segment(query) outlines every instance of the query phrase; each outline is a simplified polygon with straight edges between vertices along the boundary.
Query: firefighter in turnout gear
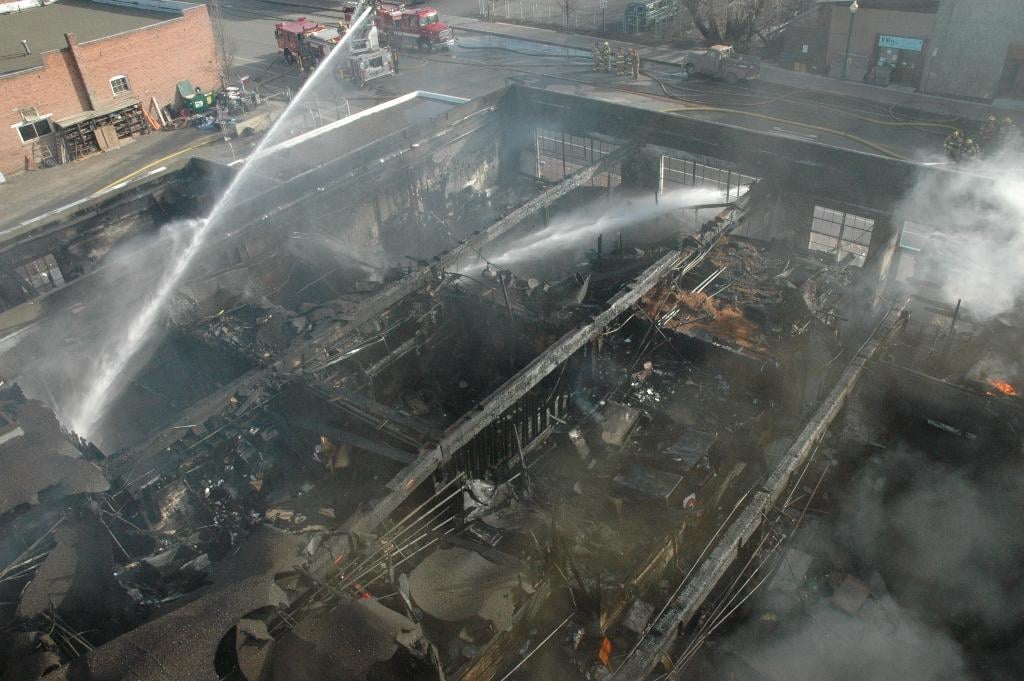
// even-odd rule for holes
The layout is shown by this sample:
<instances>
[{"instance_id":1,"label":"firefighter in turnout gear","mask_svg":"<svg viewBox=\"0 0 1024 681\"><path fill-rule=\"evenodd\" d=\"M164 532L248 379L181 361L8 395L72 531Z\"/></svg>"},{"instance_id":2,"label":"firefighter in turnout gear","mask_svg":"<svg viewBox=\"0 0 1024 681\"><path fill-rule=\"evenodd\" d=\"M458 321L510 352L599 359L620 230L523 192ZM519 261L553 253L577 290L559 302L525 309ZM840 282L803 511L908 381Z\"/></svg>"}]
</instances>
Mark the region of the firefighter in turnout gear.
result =
<instances>
[{"instance_id":1,"label":"firefighter in turnout gear","mask_svg":"<svg viewBox=\"0 0 1024 681\"><path fill-rule=\"evenodd\" d=\"M599 71L601 66L601 57L602 53L600 43L596 41L593 48L593 71Z\"/></svg>"},{"instance_id":2,"label":"firefighter in turnout gear","mask_svg":"<svg viewBox=\"0 0 1024 681\"><path fill-rule=\"evenodd\" d=\"M970 161L975 159L979 153L979 148L972 139L968 138L963 142L961 154L961 161Z\"/></svg>"},{"instance_id":3,"label":"firefighter in turnout gear","mask_svg":"<svg viewBox=\"0 0 1024 681\"><path fill-rule=\"evenodd\" d=\"M632 76L633 80L638 80L640 75L640 58L638 53L635 48L631 48L630 52L632 59Z\"/></svg>"},{"instance_id":4,"label":"firefighter in turnout gear","mask_svg":"<svg viewBox=\"0 0 1024 681\"><path fill-rule=\"evenodd\" d=\"M619 73L619 63L621 55L621 47L618 51L614 50L610 50L611 57L610 72L615 73Z\"/></svg>"},{"instance_id":5,"label":"firefighter in turnout gear","mask_svg":"<svg viewBox=\"0 0 1024 681\"><path fill-rule=\"evenodd\" d=\"M981 126L979 132L979 142L980 146L985 153L990 153L994 151L997 143L996 139L999 127L995 116L990 115Z\"/></svg>"},{"instance_id":6,"label":"firefighter in turnout gear","mask_svg":"<svg viewBox=\"0 0 1024 681\"><path fill-rule=\"evenodd\" d=\"M963 143L963 137L961 131L957 129L945 139L944 145L946 157L955 162L959 162L961 156Z\"/></svg>"},{"instance_id":7,"label":"firefighter in turnout gear","mask_svg":"<svg viewBox=\"0 0 1024 681\"><path fill-rule=\"evenodd\" d=\"M602 47L602 55L604 71L610 73L611 71L611 49L608 42L606 40Z\"/></svg>"},{"instance_id":8,"label":"firefighter in turnout gear","mask_svg":"<svg viewBox=\"0 0 1024 681\"><path fill-rule=\"evenodd\" d=\"M621 46L618 48L617 59L617 75L626 75L627 71L626 70L627 65L626 62L626 52Z\"/></svg>"},{"instance_id":9,"label":"firefighter in turnout gear","mask_svg":"<svg viewBox=\"0 0 1024 681\"><path fill-rule=\"evenodd\" d=\"M623 75L627 74L631 75L633 71L633 67L634 51L632 48L628 48L625 52Z\"/></svg>"}]
</instances>

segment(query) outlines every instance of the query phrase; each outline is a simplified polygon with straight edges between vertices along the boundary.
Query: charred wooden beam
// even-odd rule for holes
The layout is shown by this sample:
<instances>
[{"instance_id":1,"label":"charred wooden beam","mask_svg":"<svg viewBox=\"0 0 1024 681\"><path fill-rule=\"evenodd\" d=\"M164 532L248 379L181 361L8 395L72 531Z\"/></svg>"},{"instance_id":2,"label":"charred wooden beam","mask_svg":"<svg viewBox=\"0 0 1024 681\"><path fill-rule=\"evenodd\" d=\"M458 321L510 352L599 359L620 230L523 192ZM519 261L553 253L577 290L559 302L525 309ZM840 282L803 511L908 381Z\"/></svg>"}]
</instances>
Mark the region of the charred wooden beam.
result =
<instances>
[{"instance_id":1,"label":"charred wooden beam","mask_svg":"<svg viewBox=\"0 0 1024 681\"><path fill-rule=\"evenodd\" d=\"M447 430L437 447L422 453L419 458L387 484L391 492L375 503L369 512L353 518L351 522L353 529L370 532L385 517L395 510L410 493L426 480L460 448L513 405L556 368L631 307L681 261L682 255L679 251L671 251L646 270L611 300L607 308L587 323L569 332L489 396L482 401L476 410L464 416Z\"/></svg>"},{"instance_id":2,"label":"charred wooden beam","mask_svg":"<svg viewBox=\"0 0 1024 681\"><path fill-rule=\"evenodd\" d=\"M343 389L323 390L329 402L344 405L350 408L370 414L384 421L390 421L418 434L424 441L437 442L443 434L441 430L418 418L387 406L353 391Z\"/></svg>"},{"instance_id":3,"label":"charred wooden beam","mask_svg":"<svg viewBox=\"0 0 1024 681\"><path fill-rule=\"evenodd\" d=\"M375 319L411 293L422 289L435 280L445 271L453 269L464 257L475 256L482 247L511 230L526 219L587 182L626 156L633 147L624 145L616 151L603 157L597 162L573 174L516 209L490 226L470 236L453 249L437 257L433 263L420 269L385 287L382 291L360 305L348 317L347 324L336 328L299 349L304 357L315 356L319 359L328 351L355 330Z\"/></svg>"},{"instance_id":4,"label":"charred wooden beam","mask_svg":"<svg viewBox=\"0 0 1024 681\"><path fill-rule=\"evenodd\" d=\"M350 445L356 448L406 465L415 459L414 453L394 448L347 431L329 428L324 431L331 439Z\"/></svg>"},{"instance_id":5,"label":"charred wooden beam","mask_svg":"<svg viewBox=\"0 0 1024 681\"><path fill-rule=\"evenodd\" d=\"M589 322L569 332L480 403L479 407L450 426L436 447L422 454L386 485L391 491L375 503L368 512L349 518L348 526L357 531L371 531L406 499L410 493L427 480L461 448L594 337L603 331L651 290L671 271L686 272L702 262L721 236L731 231L745 219L755 192L749 193L718 215L699 236L692 239L692 244L685 253L673 250L649 267L612 298L605 309ZM600 163L590 167L596 173ZM615 153L628 153L624 147ZM606 162L613 154L601 159Z\"/></svg>"},{"instance_id":6,"label":"charred wooden beam","mask_svg":"<svg viewBox=\"0 0 1024 681\"><path fill-rule=\"evenodd\" d=\"M420 339L415 336L406 340L380 360L367 367L364 372L371 380L418 347L420 343Z\"/></svg>"},{"instance_id":7,"label":"charred wooden beam","mask_svg":"<svg viewBox=\"0 0 1024 681\"><path fill-rule=\"evenodd\" d=\"M867 364L895 328L899 315L892 309L883 318L869 338L849 364L837 383L759 491L750 495L734 521L722 535L716 546L700 562L691 579L655 622L637 646L613 674L612 681L629 681L646 678L669 651L681 628L687 625L712 591L736 560L741 549L760 528L788 487L792 477L810 458L853 392Z\"/></svg>"}]
</instances>

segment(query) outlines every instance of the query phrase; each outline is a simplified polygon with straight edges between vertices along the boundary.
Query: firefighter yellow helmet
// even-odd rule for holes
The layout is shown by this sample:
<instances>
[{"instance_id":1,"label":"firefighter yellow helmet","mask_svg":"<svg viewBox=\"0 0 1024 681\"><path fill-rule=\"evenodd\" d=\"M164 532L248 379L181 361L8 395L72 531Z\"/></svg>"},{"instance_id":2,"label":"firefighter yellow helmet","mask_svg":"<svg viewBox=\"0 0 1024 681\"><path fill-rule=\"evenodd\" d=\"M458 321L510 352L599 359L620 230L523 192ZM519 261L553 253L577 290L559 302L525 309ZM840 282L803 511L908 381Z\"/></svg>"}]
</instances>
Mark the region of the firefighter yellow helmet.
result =
<instances>
[{"instance_id":1,"label":"firefighter yellow helmet","mask_svg":"<svg viewBox=\"0 0 1024 681\"><path fill-rule=\"evenodd\" d=\"M1003 124L1007 125L1011 125L1013 124L1013 120L1009 117L1005 117L1003 120Z\"/></svg>"}]
</instances>

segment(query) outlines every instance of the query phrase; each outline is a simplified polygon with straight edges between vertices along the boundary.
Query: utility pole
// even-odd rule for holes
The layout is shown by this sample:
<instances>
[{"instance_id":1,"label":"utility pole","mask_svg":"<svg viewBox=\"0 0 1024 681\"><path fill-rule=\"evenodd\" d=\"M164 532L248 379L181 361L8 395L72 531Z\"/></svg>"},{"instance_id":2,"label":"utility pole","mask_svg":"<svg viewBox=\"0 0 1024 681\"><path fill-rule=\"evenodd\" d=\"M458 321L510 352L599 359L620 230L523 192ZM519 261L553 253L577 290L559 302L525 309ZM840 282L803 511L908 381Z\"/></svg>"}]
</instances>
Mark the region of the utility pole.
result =
<instances>
[{"instance_id":1,"label":"utility pole","mask_svg":"<svg viewBox=\"0 0 1024 681\"><path fill-rule=\"evenodd\" d=\"M850 16L845 55L842 72L842 79L847 80L847 70L849 62L850 48L854 18L855 15L859 8L857 0L853 0L849 6Z\"/></svg>"}]
</instances>

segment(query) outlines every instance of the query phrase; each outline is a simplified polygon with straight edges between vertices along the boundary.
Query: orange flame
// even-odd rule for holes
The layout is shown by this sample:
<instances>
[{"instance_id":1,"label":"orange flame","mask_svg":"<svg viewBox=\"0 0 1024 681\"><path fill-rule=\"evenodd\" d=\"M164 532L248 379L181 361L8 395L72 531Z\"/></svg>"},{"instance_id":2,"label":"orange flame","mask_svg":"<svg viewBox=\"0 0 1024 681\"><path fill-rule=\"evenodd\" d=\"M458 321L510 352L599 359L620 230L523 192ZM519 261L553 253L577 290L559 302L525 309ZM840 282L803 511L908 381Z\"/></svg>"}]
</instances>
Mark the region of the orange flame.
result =
<instances>
[{"instance_id":1,"label":"orange flame","mask_svg":"<svg viewBox=\"0 0 1024 681\"><path fill-rule=\"evenodd\" d=\"M989 379L988 383L1002 394L1010 396L1018 396L1018 392L1014 385L1006 381L999 379Z\"/></svg>"}]
</instances>

